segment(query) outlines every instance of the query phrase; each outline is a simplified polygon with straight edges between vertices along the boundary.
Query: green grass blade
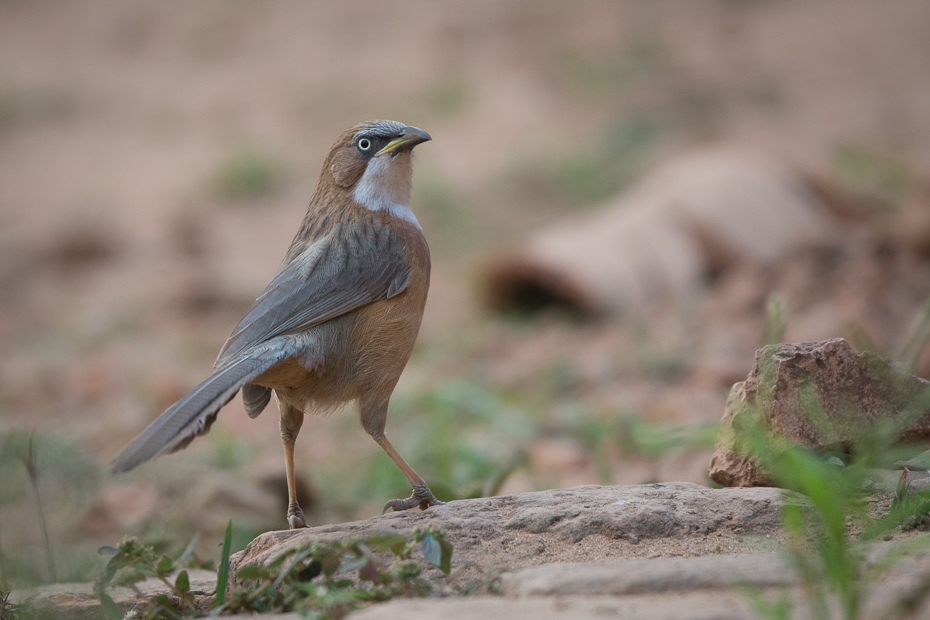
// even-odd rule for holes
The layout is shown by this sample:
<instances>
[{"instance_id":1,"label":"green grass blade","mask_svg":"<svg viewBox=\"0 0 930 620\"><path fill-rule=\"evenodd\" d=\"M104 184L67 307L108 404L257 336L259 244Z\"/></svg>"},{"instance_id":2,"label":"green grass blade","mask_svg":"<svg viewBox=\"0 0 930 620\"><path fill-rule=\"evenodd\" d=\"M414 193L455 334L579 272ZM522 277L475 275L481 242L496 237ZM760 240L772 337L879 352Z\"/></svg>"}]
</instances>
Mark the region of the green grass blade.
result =
<instances>
[{"instance_id":1,"label":"green grass blade","mask_svg":"<svg viewBox=\"0 0 930 620\"><path fill-rule=\"evenodd\" d=\"M104 615L108 620L122 620L123 615L114 600L107 594L101 591L98 595Z\"/></svg>"},{"instance_id":2,"label":"green grass blade","mask_svg":"<svg viewBox=\"0 0 930 620\"><path fill-rule=\"evenodd\" d=\"M229 573L230 561L229 563L232 531L232 521L230 518L225 534L221 560L218 570L217 579L217 586L214 606L218 606L224 603Z\"/></svg>"}]
</instances>

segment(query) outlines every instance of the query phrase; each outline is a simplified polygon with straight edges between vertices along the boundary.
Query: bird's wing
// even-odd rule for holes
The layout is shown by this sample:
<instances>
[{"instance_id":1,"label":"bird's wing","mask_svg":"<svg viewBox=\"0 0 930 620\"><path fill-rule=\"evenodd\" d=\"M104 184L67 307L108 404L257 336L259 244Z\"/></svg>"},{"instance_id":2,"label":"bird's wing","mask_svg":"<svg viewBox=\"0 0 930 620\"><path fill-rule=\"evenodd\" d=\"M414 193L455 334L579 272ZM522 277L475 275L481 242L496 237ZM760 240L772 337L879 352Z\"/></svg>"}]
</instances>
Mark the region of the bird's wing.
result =
<instances>
[{"instance_id":1,"label":"bird's wing","mask_svg":"<svg viewBox=\"0 0 930 620\"><path fill-rule=\"evenodd\" d=\"M304 330L378 300L389 298L405 290L409 281L409 270L404 249L389 227L372 218L360 223L345 235L341 223L336 224L328 235L310 244L277 274L227 340L218 357L215 367L220 368L233 361L242 353L272 338Z\"/></svg>"}]
</instances>

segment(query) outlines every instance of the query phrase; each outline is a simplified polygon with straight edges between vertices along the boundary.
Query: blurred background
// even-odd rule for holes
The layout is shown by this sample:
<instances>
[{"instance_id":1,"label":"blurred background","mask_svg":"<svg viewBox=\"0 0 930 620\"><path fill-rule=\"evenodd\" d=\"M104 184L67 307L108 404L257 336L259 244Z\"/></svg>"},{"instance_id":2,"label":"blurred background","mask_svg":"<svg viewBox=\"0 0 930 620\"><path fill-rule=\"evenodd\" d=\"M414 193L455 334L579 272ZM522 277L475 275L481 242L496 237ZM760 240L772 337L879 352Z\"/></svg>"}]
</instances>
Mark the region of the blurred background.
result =
<instances>
[{"instance_id":1,"label":"blurred background","mask_svg":"<svg viewBox=\"0 0 930 620\"><path fill-rule=\"evenodd\" d=\"M0 0L0 575L9 584L93 578L102 562L95 549L132 533L179 550L192 541L201 559L215 559L227 520L233 519L237 550L262 530L285 528L286 494L276 411L248 420L237 398L190 448L114 478L106 469L119 450L161 411L208 375L220 345L274 272L300 222L327 151L341 131L363 120L384 117L425 128L434 140L418 148L412 204L433 250L433 283L418 345L392 401L387 434L441 499L585 485L685 480L709 485L707 466L727 393L752 367L755 350L767 342L847 338L855 347L897 357L930 290L930 6L925 0L670 0L315 2L183 2ZM374 516L386 500L410 493L405 478L363 431L353 409L307 421L299 438L297 464L308 522L319 524ZM930 376L927 354L909 361L921 376ZM45 557L44 518L54 562Z\"/></svg>"}]
</instances>

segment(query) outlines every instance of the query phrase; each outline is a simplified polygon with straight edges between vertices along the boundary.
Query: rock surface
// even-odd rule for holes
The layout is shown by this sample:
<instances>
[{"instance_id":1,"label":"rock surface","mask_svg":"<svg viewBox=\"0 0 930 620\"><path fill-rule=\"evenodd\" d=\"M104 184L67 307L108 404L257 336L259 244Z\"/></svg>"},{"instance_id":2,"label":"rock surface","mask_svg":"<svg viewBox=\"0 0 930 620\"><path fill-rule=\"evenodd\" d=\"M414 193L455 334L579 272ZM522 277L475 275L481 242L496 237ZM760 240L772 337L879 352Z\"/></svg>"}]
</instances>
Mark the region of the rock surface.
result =
<instances>
[{"instance_id":1,"label":"rock surface","mask_svg":"<svg viewBox=\"0 0 930 620\"><path fill-rule=\"evenodd\" d=\"M772 600L779 600L787 591L801 610L805 607L798 574L792 571L779 553L745 554L624 560L592 563L557 563L520 569L501 576L501 596L487 595L425 599L401 599L375 604L349 616L355 620L368 620L439 616L447 620L536 620L614 617L649 620L684 620L741 619L755 616L741 588L752 585ZM930 568L930 555L923 554L900 560L880 584L864 592L867 617L875 616L920 587L925 574ZM93 619L103 618L98 607L89 595L90 584L62 584L39 589L48 599L43 617ZM125 611L141 601L123 588L115 597ZM198 574L193 583L204 592L212 592L211 573ZM297 612L251 616L265 620L299 620ZM879 545L872 555L878 559L900 542ZM924 617L930 609L927 600L916 611L918 617ZM142 590L151 594L160 590L155 584L143 584Z\"/></svg>"},{"instance_id":2,"label":"rock surface","mask_svg":"<svg viewBox=\"0 0 930 620\"><path fill-rule=\"evenodd\" d=\"M570 562L668 555L699 555L747 550L770 550L779 525L780 491L773 489L712 489L687 482L628 486L585 486L507 496L457 501L422 512L391 513L357 522L262 534L230 560L233 573L246 564L266 564L291 547L348 536L364 537L384 532L408 535L413 528L431 523L443 529L455 550L452 562L453 571L460 567L480 566L482 571L509 570L553 561Z\"/></svg>"},{"instance_id":3,"label":"rock surface","mask_svg":"<svg viewBox=\"0 0 930 620\"><path fill-rule=\"evenodd\" d=\"M740 554L708 557L664 558L581 564L555 564L524 569L502 576L502 597L477 597L431 600L397 600L373 606L350 616L355 620L375 620L405 617L441 617L445 620L537 620L618 617L630 620L710 620L757 618L742 587L754 587L770 600L781 600L786 592L799 610L807 610L799 577L778 554ZM930 567L930 556L925 554L898 563L880 584L863 591L864 617L885 617L888 610L920 588L922 577ZM925 600L916 607L914 617L928 617L930 602Z\"/></svg>"},{"instance_id":4,"label":"rock surface","mask_svg":"<svg viewBox=\"0 0 930 620\"><path fill-rule=\"evenodd\" d=\"M893 362L870 353L858 353L843 339L832 339L824 342L771 345L757 351L755 365L746 380L733 386L729 396L710 469L710 479L724 486L771 486L773 482L754 460L746 457L744 433L757 418L762 428L779 433L801 445L817 449L844 449L864 432L872 432L883 423L895 424L899 439L905 442L930 441L930 382L920 379Z\"/></svg>"},{"instance_id":5,"label":"rock surface","mask_svg":"<svg viewBox=\"0 0 930 620\"><path fill-rule=\"evenodd\" d=\"M504 575L501 580L501 592L510 597L587 595L596 596L604 595L617 596L653 593L731 588L744 584L752 584L758 587L771 587L795 584L796 578L782 557L771 554L738 554L734 555L681 558L674 557L630 560L599 563L566 563L532 567Z\"/></svg>"},{"instance_id":6,"label":"rock surface","mask_svg":"<svg viewBox=\"0 0 930 620\"><path fill-rule=\"evenodd\" d=\"M666 594L622 597L599 596L543 597L520 600L486 596L447 600L441 599L398 600L375 606L348 616L353 620L370 620L441 617L446 620L563 620L617 618L628 620L743 620L754 617L744 598L733 591L723 592L695 592L670 596Z\"/></svg>"},{"instance_id":7,"label":"rock surface","mask_svg":"<svg viewBox=\"0 0 930 620\"><path fill-rule=\"evenodd\" d=\"M413 526L431 523L443 528L456 548L450 578L433 569L424 574L442 596L428 599L400 599L374 604L349 616L356 620L370 620L437 616L447 620L540 620L613 617L649 620L743 619L754 615L742 586L752 586L771 600L781 600L786 593L803 609L805 605L798 573L776 552L781 491L769 488L711 489L688 483L620 487L592 486L454 502L422 512L396 513L357 522L294 531L264 533L233 559L233 571L247 563L265 563L295 545L347 536L366 536L383 531L407 534ZM916 556L899 560L879 585L864 590L864 609L871 618L921 588L930 569L930 554L911 549ZM103 619L100 607L91 595L92 584L62 584L14 594L14 603L32 599L43 618ZM498 578L498 594L462 595L463 575ZM204 571L190 571L194 591L210 596L215 588L215 574ZM110 591L124 612L145 601L126 588ZM871 548L868 561L874 564L894 548L913 543L897 540ZM264 620L298 620L298 613L254 615ZM140 589L150 595L164 590L159 582L143 582ZM920 618L930 613L930 601L915 611Z\"/></svg>"},{"instance_id":8,"label":"rock surface","mask_svg":"<svg viewBox=\"0 0 930 620\"><path fill-rule=\"evenodd\" d=\"M29 605L31 613L40 618L66 618L70 620L100 620L104 618L99 600L93 595L93 583L60 583L11 592L10 603ZM106 590L124 614L137 606L146 605L149 598L156 595L169 593L168 589L159 579L151 578L136 584L139 594L128 587L116 587ZM192 594L204 596L214 594L216 589L216 574L211 571L196 569L187 569Z\"/></svg>"}]
</instances>

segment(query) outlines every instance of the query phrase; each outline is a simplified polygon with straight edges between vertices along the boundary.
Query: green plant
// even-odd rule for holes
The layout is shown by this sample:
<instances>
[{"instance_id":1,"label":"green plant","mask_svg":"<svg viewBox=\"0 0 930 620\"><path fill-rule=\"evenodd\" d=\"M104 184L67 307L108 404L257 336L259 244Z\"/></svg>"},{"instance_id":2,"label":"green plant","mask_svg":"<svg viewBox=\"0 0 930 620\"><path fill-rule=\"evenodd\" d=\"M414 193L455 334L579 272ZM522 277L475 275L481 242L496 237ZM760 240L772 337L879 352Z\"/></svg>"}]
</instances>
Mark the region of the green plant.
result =
<instances>
[{"instance_id":1,"label":"green plant","mask_svg":"<svg viewBox=\"0 0 930 620\"><path fill-rule=\"evenodd\" d=\"M764 428L758 415L741 430L747 439L748 453L757 460L781 488L794 492L785 495L782 511L782 522L786 537L785 549L790 565L797 574L804 589L810 618L830 619L836 609L844 620L862 618L863 604L870 589L901 555L930 546L930 537L923 535L919 540L911 539L886 551L871 566L866 560L866 553L874 542L897 528L911 527L930 512L930 495L920 494L909 498L906 480L899 488L890 510L876 516L866 483L873 468L892 458L892 438L897 436L893 429L885 427L862 429L850 452L822 454L800 446ZM794 610L790 597L785 594L777 601L771 601L757 592L750 592L749 598L757 613L763 617L785 619L792 617ZM902 608L914 608L928 596L929 574L918 587L901 601ZM828 422L809 397L804 411L817 426Z\"/></svg>"},{"instance_id":2,"label":"green plant","mask_svg":"<svg viewBox=\"0 0 930 620\"><path fill-rule=\"evenodd\" d=\"M22 613L22 606L13 603L9 601L10 592L5 590L0 589L0 620L19 620L25 617Z\"/></svg>"},{"instance_id":3,"label":"green plant","mask_svg":"<svg viewBox=\"0 0 930 620\"><path fill-rule=\"evenodd\" d=\"M58 581L87 581L100 571L90 545L79 536L80 520L74 518L75 514L83 514L96 495L99 467L75 444L59 435L15 429L0 432L0 511L6 518L0 519L5 544L0 552L0 589L17 589ZM26 519L11 517L17 513L30 515Z\"/></svg>"},{"instance_id":4,"label":"green plant","mask_svg":"<svg viewBox=\"0 0 930 620\"><path fill-rule=\"evenodd\" d=\"M445 574L449 575L451 571L451 560L453 553L453 549L452 544L445 540L445 533L431 524L422 530L418 527L413 530L412 535L415 541L421 543L424 556L430 563L436 566ZM409 550L406 555L409 557Z\"/></svg>"},{"instance_id":5,"label":"green plant","mask_svg":"<svg viewBox=\"0 0 930 620\"><path fill-rule=\"evenodd\" d=\"M231 550L232 528L232 520L230 520L226 529L220 563L217 576L217 587L214 602L214 606L220 606L225 602L225 598L228 580L230 565L229 558Z\"/></svg>"},{"instance_id":6,"label":"green plant","mask_svg":"<svg viewBox=\"0 0 930 620\"><path fill-rule=\"evenodd\" d=\"M410 557L416 541L420 543L425 559L449 574L453 547L446 540L443 532L430 525L422 530L414 528L411 541L405 536L384 534L361 539L347 538L288 550L266 566L245 566L236 575L247 584L233 591L219 610L239 612L277 612L296 610L312 618L339 618L367 602L386 600L399 596L425 596L431 592L430 583L420 577L424 566ZM379 559L379 553L393 555L393 561L387 566ZM354 579L344 575L355 573Z\"/></svg>"},{"instance_id":7,"label":"green plant","mask_svg":"<svg viewBox=\"0 0 930 620\"><path fill-rule=\"evenodd\" d=\"M212 600L194 598L186 570L179 570L179 563L166 555L158 556L153 547L130 537L120 544L95 585L95 592L107 617L113 619L122 618L119 608L106 591L112 583L132 587L144 578L155 577L164 583L169 593L153 597L145 617L174 619L199 616L209 610L211 614L299 611L308 617L321 619L339 618L367 602L385 600L398 596L425 596L433 590L429 582L420 578L425 566L410 557L418 542L425 559L446 574L450 573L453 550L444 533L433 525L412 530L410 537L392 534L382 534L363 539L347 538L290 549L265 566L244 566L236 575L244 583L227 593L232 522L227 527L217 583L217 592ZM386 554L393 559L388 564L382 559Z\"/></svg>"},{"instance_id":8,"label":"green plant","mask_svg":"<svg viewBox=\"0 0 930 620\"><path fill-rule=\"evenodd\" d=\"M155 577L166 585L171 595L161 594L152 598L152 608L149 613L149 618L178 618L195 611L194 600L190 590L189 576L186 570L178 570L178 565L172 558L163 554L159 557L153 546L142 543L135 538L125 538L116 549L110 549L115 553L105 567L103 575L95 582L94 593L100 601L105 615L113 620L122 619L122 614L114 601L105 590L112 584L124 585L135 589L135 584L149 577Z\"/></svg>"},{"instance_id":9,"label":"green plant","mask_svg":"<svg viewBox=\"0 0 930 620\"><path fill-rule=\"evenodd\" d=\"M38 480L39 475L38 470L34 437L34 433L30 433L27 445L24 452L20 453L20 458L27 473L36 504L42 531L46 554L46 561L49 575L49 579L53 582L57 581L57 573L55 567L54 558L49 537L46 518L39 491Z\"/></svg>"}]
</instances>

